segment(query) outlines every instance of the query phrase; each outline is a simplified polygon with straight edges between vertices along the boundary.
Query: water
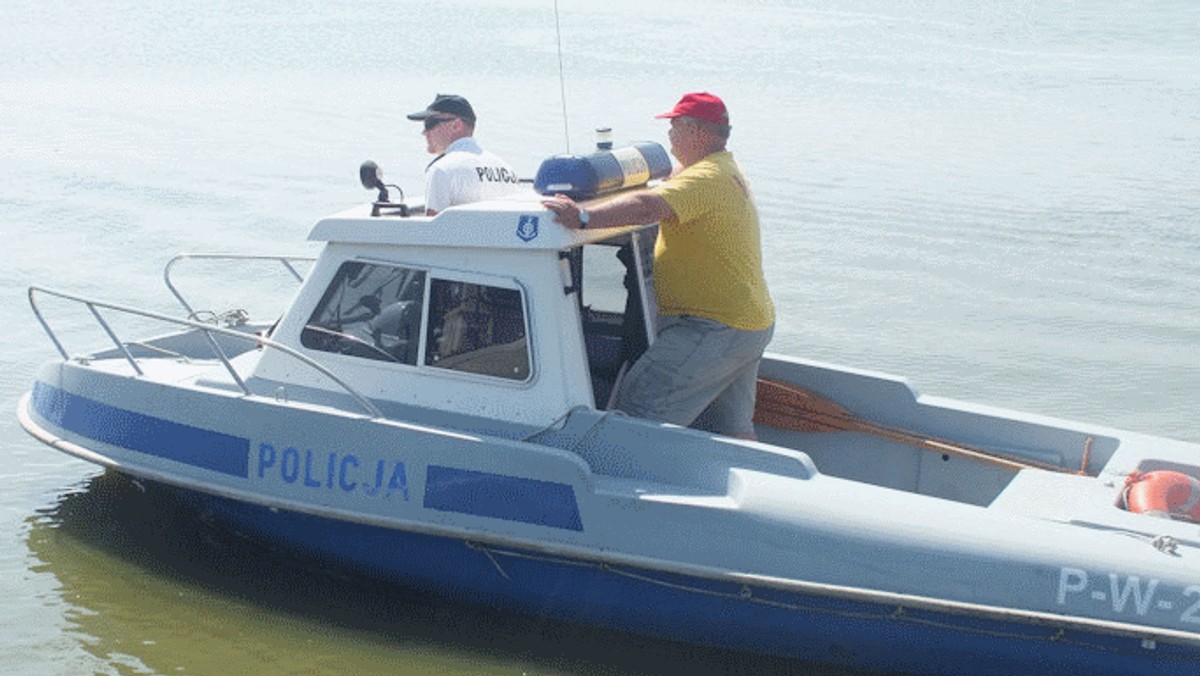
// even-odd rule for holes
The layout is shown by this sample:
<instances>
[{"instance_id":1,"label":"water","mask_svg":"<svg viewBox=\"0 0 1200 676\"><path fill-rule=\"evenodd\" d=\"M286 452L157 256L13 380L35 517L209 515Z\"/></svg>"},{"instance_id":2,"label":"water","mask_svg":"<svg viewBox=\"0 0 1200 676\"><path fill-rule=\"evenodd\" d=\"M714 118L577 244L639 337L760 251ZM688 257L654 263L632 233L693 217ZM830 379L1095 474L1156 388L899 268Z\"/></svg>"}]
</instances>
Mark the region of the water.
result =
<instances>
[{"instance_id":1,"label":"water","mask_svg":"<svg viewBox=\"0 0 1200 676\"><path fill-rule=\"evenodd\" d=\"M315 218L369 198L356 181L362 159L379 161L387 179L415 193L427 158L417 125L402 118L444 91L468 95L480 115L479 139L529 176L549 153L587 150L593 127L612 126L616 141L665 140L665 124L652 119L685 91L706 88L726 98L735 124L731 146L752 181L762 216L769 283L781 311L773 350L907 376L923 392L1200 441L1200 57L1200 6L1188 1L969 5L957 2L560 2L567 116L564 124L552 1L515 0L369 5L343 2L66 2L10 0L0 12L0 297L7 335L0 356L0 396L11 413L40 363L55 356L24 302L24 287L36 283L176 313L161 280L162 265L178 251L313 254L304 237ZM39 445L9 415L0 418L5 461L0 466L0 659L8 673L314 673L661 673L786 672L814 667L697 649L456 606L316 569L192 520L139 489ZM101 344L83 319L65 318L64 338L78 349Z\"/></svg>"}]
</instances>

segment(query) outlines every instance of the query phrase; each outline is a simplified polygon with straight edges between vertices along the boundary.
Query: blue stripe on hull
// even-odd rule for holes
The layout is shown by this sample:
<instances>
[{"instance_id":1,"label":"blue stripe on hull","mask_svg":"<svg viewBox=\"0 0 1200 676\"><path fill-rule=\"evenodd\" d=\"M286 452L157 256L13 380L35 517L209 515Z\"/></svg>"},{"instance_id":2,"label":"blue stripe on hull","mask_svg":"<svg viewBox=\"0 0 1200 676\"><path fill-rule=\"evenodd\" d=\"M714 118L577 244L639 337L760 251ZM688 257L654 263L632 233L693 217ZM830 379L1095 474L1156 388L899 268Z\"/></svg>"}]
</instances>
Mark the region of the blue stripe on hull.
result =
<instances>
[{"instance_id":1,"label":"blue stripe on hull","mask_svg":"<svg viewBox=\"0 0 1200 676\"><path fill-rule=\"evenodd\" d=\"M482 516L578 531L583 529L573 489L570 485L545 481L431 465L427 469L424 503L425 508Z\"/></svg>"},{"instance_id":2,"label":"blue stripe on hull","mask_svg":"<svg viewBox=\"0 0 1200 676\"><path fill-rule=\"evenodd\" d=\"M65 430L108 444L205 469L243 478L248 477L249 440L129 411L67 392L42 382L35 382L32 394L32 406L42 417Z\"/></svg>"},{"instance_id":3,"label":"blue stripe on hull","mask_svg":"<svg viewBox=\"0 0 1200 676\"><path fill-rule=\"evenodd\" d=\"M668 639L862 668L932 673L1114 673L1131 674L1194 673L1200 670L1200 651L1164 643L1146 650L1136 638L1116 637L1051 626L1027 624L791 592L551 556L430 535L402 532L281 511L177 489L175 494L232 522L237 528L274 543L286 543L310 555L387 580L460 600Z\"/></svg>"},{"instance_id":4,"label":"blue stripe on hull","mask_svg":"<svg viewBox=\"0 0 1200 676\"><path fill-rule=\"evenodd\" d=\"M40 381L35 383L31 398L33 410L54 425L89 439L173 461L242 478L249 478L249 440L123 409L71 393ZM573 487L567 484L432 465L427 470L424 507L436 510L481 516L582 532L582 521Z\"/></svg>"}]
</instances>

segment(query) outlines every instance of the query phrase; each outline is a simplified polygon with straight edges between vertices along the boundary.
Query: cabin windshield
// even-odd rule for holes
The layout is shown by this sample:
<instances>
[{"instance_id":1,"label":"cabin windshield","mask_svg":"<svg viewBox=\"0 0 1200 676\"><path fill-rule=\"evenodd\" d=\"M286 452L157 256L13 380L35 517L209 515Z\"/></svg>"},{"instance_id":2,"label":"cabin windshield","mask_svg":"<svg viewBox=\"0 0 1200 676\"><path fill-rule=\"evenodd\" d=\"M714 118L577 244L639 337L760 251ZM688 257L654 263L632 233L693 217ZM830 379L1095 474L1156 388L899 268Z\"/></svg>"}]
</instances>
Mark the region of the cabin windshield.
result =
<instances>
[{"instance_id":1,"label":"cabin windshield","mask_svg":"<svg viewBox=\"0 0 1200 676\"><path fill-rule=\"evenodd\" d=\"M341 265L300 335L303 346L311 349L402 365L435 368L520 381L529 380L531 371L525 303L521 290L510 280L487 280L397 265L349 260Z\"/></svg>"}]
</instances>

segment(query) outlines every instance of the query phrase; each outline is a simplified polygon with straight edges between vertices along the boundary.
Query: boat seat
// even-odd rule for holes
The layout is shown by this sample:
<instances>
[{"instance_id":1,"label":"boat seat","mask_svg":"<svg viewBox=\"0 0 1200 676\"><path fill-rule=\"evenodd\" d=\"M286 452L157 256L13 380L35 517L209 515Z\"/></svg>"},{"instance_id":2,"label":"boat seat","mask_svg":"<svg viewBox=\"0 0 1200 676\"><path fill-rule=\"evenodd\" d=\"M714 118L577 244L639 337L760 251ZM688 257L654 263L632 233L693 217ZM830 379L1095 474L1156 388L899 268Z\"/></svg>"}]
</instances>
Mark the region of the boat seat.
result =
<instances>
[{"instance_id":1,"label":"boat seat","mask_svg":"<svg viewBox=\"0 0 1200 676\"><path fill-rule=\"evenodd\" d=\"M585 336L589 368L594 373L598 372L608 375L614 375L619 370L621 362L621 337L617 335L610 335L598 333L590 333Z\"/></svg>"},{"instance_id":2,"label":"boat seat","mask_svg":"<svg viewBox=\"0 0 1200 676\"><path fill-rule=\"evenodd\" d=\"M1080 519L1092 521L1103 521L1106 515L1117 509L1116 498L1119 489L1109 486L1093 477L1030 469L1017 472L1008 485L990 504L988 508L1048 520L1068 521Z\"/></svg>"},{"instance_id":3,"label":"boat seat","mask_svg":"<svg viewBox=\"0 0 1200 676\"><path fill-rule=\"evenodd\" d=\"M609 333L607 325L589 326L585 334L585 342L594 395L597 409L602 409L606 406L622 365L621 352L621 336L617 333Z\"/></svg>"}]
</instances>

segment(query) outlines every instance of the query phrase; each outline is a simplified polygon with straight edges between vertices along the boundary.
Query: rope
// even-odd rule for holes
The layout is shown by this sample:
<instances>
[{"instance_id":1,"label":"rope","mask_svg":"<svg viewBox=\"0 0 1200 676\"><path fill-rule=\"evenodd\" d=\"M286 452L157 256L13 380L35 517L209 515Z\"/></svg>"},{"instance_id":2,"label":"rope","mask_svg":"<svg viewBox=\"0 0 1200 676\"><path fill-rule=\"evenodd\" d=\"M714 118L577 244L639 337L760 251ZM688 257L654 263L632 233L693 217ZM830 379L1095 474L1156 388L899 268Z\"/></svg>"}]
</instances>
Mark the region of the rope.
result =
<instances>
[{"instance_id":1,"label":"rope","mask_svg":"<svg viewBox=\"0 0 1200 676\"><path fill-rule=\"evenodd\" d=\"M588 568L594 568L604 572L652 585L695 594L730 600L738 600L759 605L798 612L804 612L856 619L880 619L910 623L984 636L1069 645L1106 652L1120 653L1122 649L1085 640L1068 639L1064 627L1053 627L1053 632L1048 634L986 629L958 623L919 617L909 613L905 605L889 606L882 612L840 610L775 600L754 596L751 588L744 583L737 592L726 592L658 579L647 575L620 569L608 563L584 561L534 553L497 549L473 542L467 542L469 548L484 552L500 568L493 555ZM1199 662L1200 658L1190 658Z\"/></svg>"},{"instance_id":2,"label":"rope","mask_svg":"<svg viewBox=\"0 0 1200 676\"><path fill-rule=\"evenodd\" d=\"M1179 541L1175 538L1169 535L1162 534L1152 537L1143 533L1135 531L1119 530L1113 530L1112 532L1139 540L1144 543L1148 544L1156 550L1169 555L1178 555L1177 548Z\"/></svg>"},{"instance_id":3,"label":"rope","mask_svg":"<svg viewBox=\"0 0 1200 676\"><path fill-rule=\"evenodd\" d=\"M510 577L497 560L489 549L471 541L467 541L466 544L469 549L481 551L486 555L503 578L507 580L511 579Z\"/></svg>"},{"instance_id":4,"label":"rope","mask_svg":"<svg viewBox=\"0 0 1200 676\"><path fill-rule=\"evenodd\" d=\"M1150 544L1158 551L1171 555L1177 555L1177 551L1178 541L1170 535L1159 535L1151 540Z\"/></svg>"},{"instance_id":5,"label":"rope","mask_svg":"<svg viewBox=\"0 0 1200 676\"><path fill-rule=\"evenodd\" d=\"M216 317L219 323L226 326L238 326L246 324L250 320L249 312L244 309L233 309L222 313Z\"/></svg>"},{"instance_id":6,"label":"rope","mask_svg":"<svg viewBox=\"0 0 1200 676\"><path fill-rule=\"evenodd\" d=\"M194 321L204 322L224 326L240 326L246 324L250 318L248 311L244 309L234 309L219 313L209 310L199 310L191 312L186 319Z\"/></svg>"},{"instance_id":7,"label":"rope","mask_svg":"<svg viewBox=\"0 0 1200 676\"><path fill-rule=\"evenodd\" d=\"M521 441L532 442L542 435L554 431L560 431L565 428L566 422L575 412L579 411L588 410L588 407L581 405L577 405L568 410L545 427L537 430L521 438ZM598 420L584 432L583 437L601 421ZM601 415L601 420L606 416Z\"/></svg>"}]
</instances>

